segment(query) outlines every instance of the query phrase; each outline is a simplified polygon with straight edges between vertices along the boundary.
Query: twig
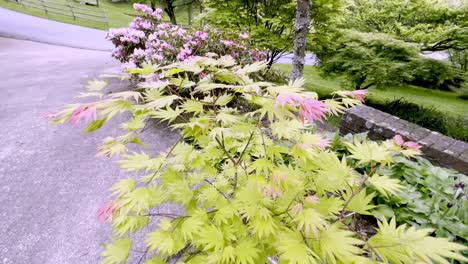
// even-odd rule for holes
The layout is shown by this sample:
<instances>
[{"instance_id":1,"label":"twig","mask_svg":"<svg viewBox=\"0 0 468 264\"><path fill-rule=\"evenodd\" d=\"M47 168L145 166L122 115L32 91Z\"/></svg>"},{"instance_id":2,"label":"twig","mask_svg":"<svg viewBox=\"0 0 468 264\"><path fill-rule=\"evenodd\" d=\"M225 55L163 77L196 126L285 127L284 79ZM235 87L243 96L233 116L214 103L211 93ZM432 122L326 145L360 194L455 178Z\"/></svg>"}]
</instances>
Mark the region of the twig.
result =
<instances>
[{"instance_id":1,"label":"twig","mask_svg":"<svg viewBox=\"0 0 468 264\"><path fill-rule=\"evenodd\" d=\"M205 183L206 182L215 188L223 197L229 201L231 201L231 198L230 197L226 196L226 194L220 191L214 184L209 181L210 180L205 179Z\"/></svg>"},{"instance_id":2,"label":"twig","mask_svg":"<svg viewBox=\"0 0 468 264\"><path fill-rule=\"evenodd\" d=\"M149 183L151 183L152 182L154 178L163 166L168 157L171 155L177 145L183 140L184 136L182 134L179 139L178 139L176 143L174 143L174 144L166 155L163 162L161 164L158 168L153 174L148 182Z\"/></svg>"}]
</instances>

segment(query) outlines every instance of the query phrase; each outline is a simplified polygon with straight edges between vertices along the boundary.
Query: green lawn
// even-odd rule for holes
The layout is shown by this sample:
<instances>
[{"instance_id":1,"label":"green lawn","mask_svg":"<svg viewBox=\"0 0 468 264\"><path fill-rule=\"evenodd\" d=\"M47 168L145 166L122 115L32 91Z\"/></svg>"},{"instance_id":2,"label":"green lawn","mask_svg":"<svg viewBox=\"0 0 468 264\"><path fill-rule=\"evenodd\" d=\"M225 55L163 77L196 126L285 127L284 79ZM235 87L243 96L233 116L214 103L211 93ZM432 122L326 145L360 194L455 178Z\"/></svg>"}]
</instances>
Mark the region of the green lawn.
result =
<instances>
[{"instance_id":1,"label":"green lawn","mask_svg":"<svg viewBox=\"0 0 468 264\"><path fill-rule=\"evenodd\" d=\"M414 86L403 86L401 87L389 87L384 89L370 88L368 97L374 101L383 102L403 98L407 101L430 107L433 107L445 113L467 116L468 110L468 101L458 98L455 93L437 90L432 90ZM334 91L340 90L344 90L348 87L342 87L340 79L326 79L319 75L319 72L317 68L313 66L306 66L304 70L304 77L306 80L306 86L307 88L316 92L321 96L327 95ZM291 68L291 65L276 65L276 67L285 71L289 72Z\"/></svg>"},{"instance_id":2,"label":"green lawn","mask_svg":"<svg viewBox=\"0 0 468 264\"><path fill-rule=\"evenodd\" d=\"M73 18L57 14L46 14L43 10L31 7L26 7L16 3L5 0L0 0L0 7L31 15L61 22L73 24L87 27L106 30L109 28L122 27L126 27L133 18L136 13L128 2L112 2L109 0L99 0L99 7L105 9L108 19L108 25L104 23L88 21L80 19L74 20ZM186 6L177 7L177 13L178 23L182 25L188 24L188 16ZM199 8L195 6L193 8L193 17L199 14ZM47 0L51 2L55 2L66 3L66 0ZM72 3L74 5L83 7L83 5L75 2ZM164 17L163 21L169 21L168 17ZM84 7L92 9L92 6L84 6Z\"/></svg>"}]
</instances>

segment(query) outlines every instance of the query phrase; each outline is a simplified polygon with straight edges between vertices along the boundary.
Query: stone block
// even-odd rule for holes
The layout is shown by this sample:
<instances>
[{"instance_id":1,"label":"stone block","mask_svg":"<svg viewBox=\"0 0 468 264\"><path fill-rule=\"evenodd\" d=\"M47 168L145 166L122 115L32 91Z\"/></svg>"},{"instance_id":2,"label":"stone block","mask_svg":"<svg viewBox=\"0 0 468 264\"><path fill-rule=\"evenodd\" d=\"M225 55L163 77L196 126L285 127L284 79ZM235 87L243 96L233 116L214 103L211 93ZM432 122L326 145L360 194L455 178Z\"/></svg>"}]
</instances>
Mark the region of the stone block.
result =
<instances>
[{"instance_id":1,"label":"stone block","mask_svg":"<svg viewBox=\"0 0 468 264\"><path fill-rule=\"evenodd\" d=\"M425 157L435 163L455 169L463 173L468 174L468 144L464 142L455 140L440 134L421 127L399 118L369 107L362 105L350 109L344 116L340 124L340 133L343 135L349 133L355 133L368 132L368 137L373 140L383 140L391 138L396 134L400 134L404 139L418 142L422 146L422 150Z\"/></svg>"}]
</instances>

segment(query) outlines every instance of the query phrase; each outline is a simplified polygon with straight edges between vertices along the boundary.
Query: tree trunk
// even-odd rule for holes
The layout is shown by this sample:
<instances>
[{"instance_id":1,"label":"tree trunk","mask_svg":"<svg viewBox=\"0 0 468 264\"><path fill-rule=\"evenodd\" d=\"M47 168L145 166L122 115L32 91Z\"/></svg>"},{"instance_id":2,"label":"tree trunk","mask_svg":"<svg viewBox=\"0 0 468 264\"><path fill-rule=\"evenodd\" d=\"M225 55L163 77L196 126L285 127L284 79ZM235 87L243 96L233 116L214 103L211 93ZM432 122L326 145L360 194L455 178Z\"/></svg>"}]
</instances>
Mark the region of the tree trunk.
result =
<instances>
[{"instance_id":1,"label":"tree trunk","mask_svg":"<svg viewBox=\"0 0 468 264\"><path fill-rule=\"evenodd\" d=\"M150 1L150 6L154 11L156 8L156 4L154 0L150 0L149 3Z\"/></svg>"},{"instance_id":2,"label":"tree trunk","mask_svg":"<svg viewBox=\"0 0 468 264\"><path fill-rule=\"evenodd\" d=\"M296 16L294 28L295 31L293 43L294 47L293 48L294 55L293 56L292 70L290 76L290 80L294 80L303 77L303 72L305 59L306 39L309 30L310 18L311 0L297 0Z\"/></svg>"},{"instance_id":3,"label":"tree trunk","mask_svg":"<svg viewBox=\"0 0 468 264\"><path fill-rule=\"evenodd\" d=\"M164 7L164 11L166 12L169 17L172 24L176 25L177 23L175 13L175 8L174 4L175 0L163 0L162 2Z\"/></svg>"},{"instance_id":4,"label":"tree trunk","mask_svg":"<svg viewBox=\"0 0 468 264\"><path fill-rule=\"evenodd\" d=\"M188 24L191 25L192 25L192 3L188 3Z\"/></svg>"}]
</instances>

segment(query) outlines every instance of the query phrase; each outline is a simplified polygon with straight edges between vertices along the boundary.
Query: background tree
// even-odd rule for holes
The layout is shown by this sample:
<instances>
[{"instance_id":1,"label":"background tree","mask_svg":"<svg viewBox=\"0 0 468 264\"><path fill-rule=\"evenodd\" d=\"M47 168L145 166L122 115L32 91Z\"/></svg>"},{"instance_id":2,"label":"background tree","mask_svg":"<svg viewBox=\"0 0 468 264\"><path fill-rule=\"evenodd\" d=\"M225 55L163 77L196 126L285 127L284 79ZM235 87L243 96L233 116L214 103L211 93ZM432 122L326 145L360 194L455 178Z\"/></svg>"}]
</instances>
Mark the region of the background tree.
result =
<instances>
[{"instance_id":1,"label":"background tree","mask_svg":"<svg viewBox=\"0 0 468 264\"><path fill-rule=\"evenodd\" d=\"M345 77L355 89L364 89L374 86L380 86L399 85L405 83L448 90L451 87L459 87L463 81L463 77L460 71L444 62L420 56L418 45L393 38L387 34L377 33L364 33L356 31L341 31L342 35L336 38L335 45L330 46L320 54L322 70L328 74L337 74Z\"/></svg>"},{"instance_id":2,"label":"background tree","mask_svg":"<svg viewBox=\"0 0 468 264\"><path fill-rule=\"evenodd\" d=\"M269 50L267 56L269 68L284 53L291 50L293 37L294 33L293 26L295 15L295 2L291 0L234 0L226 1L204 0L203 5L207 12L203 15L203 19L210 25L228 32L244 32L249 34L252 42L259 48Z\"/></svg>"},{"instance_id":3,"label":"background tree","mask_svg":"<svg viewBox=\"0 0 468 264\"><path fill-rule=\"evenodd\" d=\"M294 39L293 43L294 47L293 50L294 54L293 59L292 70L290 76L290 80L294 80L302 77L303 74L304 62L306 47L307 34L309 30L311 1L307 0L297 0L296 15L295 23L294 28Z\"/></svg>"},{"instance_id":4,"label":"background tree","mask_svg":"<svg viewBox=\"0 0 468 264\"><path fill-rule=\"evenodd\" d=\"M468 48L468 31L466 19L466 7L453 8L434 1L424 0L380 0L353 0L348 3L341 13L337 12L336 24L325 27L324 33L319 36L328 35L328 39L318 41L314 50L320 58L324 73L344 73L357 89L371 85L412 83L432 88L444 89L457 88L463 85L464 78L460 70L460 64L451 64L422 57L421 53L452 50L454 54L462 52ZM404 46L411 47L417 51L404 54L410 56L403 58L393 56L393 50L400 50ZM346 18L346 23L340 23L340 16ZM398 75L397 71L405 69L404 73Z\"/></svg>"}]
</instances>

